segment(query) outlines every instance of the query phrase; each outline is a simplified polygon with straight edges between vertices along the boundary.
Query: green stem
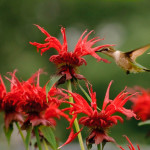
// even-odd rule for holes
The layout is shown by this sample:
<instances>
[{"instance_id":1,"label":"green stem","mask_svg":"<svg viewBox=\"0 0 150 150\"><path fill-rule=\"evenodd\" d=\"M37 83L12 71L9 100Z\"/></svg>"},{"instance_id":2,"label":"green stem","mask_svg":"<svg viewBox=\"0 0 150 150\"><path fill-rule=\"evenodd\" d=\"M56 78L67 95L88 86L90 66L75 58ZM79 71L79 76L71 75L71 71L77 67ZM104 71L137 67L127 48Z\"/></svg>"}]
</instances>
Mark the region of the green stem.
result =
<instances>
[{"instance_id":1,"label":"green stem","mask_svg":"<svg viewBox=\"0 0 150 150\"><path fill-rule=\"evenodd\" d=\"M15 122L20 134L22 139L25 145L25 139L20 127L18 123L19 122Z\"/></svg>"},{"instance_id":2,"label":"green stem","mask_svg":"<svg viewBox=\"0 0 150 150\"><path fill-rule=\"evenodd\" d=\"M78 83L79 86L81 90L87 98L89 102L92 102L91 98L87 93L82 86Z\"/></svg>"},{"instance_id":3,"label":"green stem","mask_svg":"<svg viewBox=\"0 0 150 150\"><path fill-rule=\"evenodd\" d=\"M77 82L79 86L79 87L86 97L89 102L92 102L92 99L91 98L81 85L80 86L79 82ZM96 108L100 111L102 110L98 107Z\"/></svg>"},{"instance_id":4,"label":"green stem","mask_svg":"<svg viewBox=\"0 0 150 150\"><path fill-rule=\"evenodd\" d=\"M78 138L80 145L81 150L85 150L82 137L81 132L78 134ZM74 125L77 132L81 131L80 130L80 129L77 118L76 118L74 122ZM71 82L72 81L68 80L68 89L71 93L72 91ZM73 96L72 98L70 93L69 95L70 97L69 98L69 102L74 103L73 100Z\"/></svg>"},{"instance_id":5,"label":"green stem","mask_svg":"<svg viewBox=\"0 0 150 150\"><path fill-rule=\"evenodd\" d=\"M45 150L49 150L47 144L45 140L43 140L43 145L44 143Z\"/></svg>"},{"instance_id":6,"label":"green stem","mask_svg":"<svg viewBox=\"0 0 150 150\"><path fill-rule=\"evenodd\" d=\"M97 150L101 150L101 144L98 144L97 146Z\"/></svg>"},{"instance_id":7,"label":"green stem","mask_svg":"<svg viewBox=\"0 0 150 150\"><path fill-rule=\"evenodd\" d=\"M37 142L37 143L39 150L42 150L41 143L40 144L40 139L38 130L38 126L35 126L34 129L35 134Z\"/></svg>"}]
</instances>

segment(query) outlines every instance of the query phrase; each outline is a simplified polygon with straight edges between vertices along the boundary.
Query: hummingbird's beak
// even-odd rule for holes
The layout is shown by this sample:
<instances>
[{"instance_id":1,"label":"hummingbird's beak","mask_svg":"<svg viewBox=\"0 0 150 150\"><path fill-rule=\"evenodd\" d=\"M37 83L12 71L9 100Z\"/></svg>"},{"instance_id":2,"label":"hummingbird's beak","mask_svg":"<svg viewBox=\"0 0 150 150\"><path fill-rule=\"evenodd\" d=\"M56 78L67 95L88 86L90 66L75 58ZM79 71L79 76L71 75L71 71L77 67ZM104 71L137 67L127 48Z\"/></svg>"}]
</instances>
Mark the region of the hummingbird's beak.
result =
<instances>
[{"instance_id":1,"label":"hummingbird's beak","mask_svg":"<svg viewBox=\"0 0 150 150\"><path fill-rule=\"evenodd\" d=\"M95 52L102 52L104 50L102 49L99 50Z\"/></svg>"}]
</instances>

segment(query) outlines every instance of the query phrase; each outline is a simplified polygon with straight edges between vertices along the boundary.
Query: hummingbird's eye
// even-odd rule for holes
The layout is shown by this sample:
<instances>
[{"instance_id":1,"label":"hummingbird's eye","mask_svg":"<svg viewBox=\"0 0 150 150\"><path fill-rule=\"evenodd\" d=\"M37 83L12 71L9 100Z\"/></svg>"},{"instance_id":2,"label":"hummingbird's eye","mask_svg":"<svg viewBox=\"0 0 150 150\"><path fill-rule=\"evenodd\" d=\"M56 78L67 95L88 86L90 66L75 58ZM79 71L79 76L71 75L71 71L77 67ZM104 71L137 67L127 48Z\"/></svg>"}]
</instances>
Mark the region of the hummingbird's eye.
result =
<instances>
[{"instance_id":1,"label":"hummingbird's eye","mask_svg":"<svg viewBox=\"0 0 150 150\"><path fill-rule=\"evenodd\" d=\"M102 50L104 51L109 51L109 47L108 49L107 47Z\"/></svg>"}]
</instances>

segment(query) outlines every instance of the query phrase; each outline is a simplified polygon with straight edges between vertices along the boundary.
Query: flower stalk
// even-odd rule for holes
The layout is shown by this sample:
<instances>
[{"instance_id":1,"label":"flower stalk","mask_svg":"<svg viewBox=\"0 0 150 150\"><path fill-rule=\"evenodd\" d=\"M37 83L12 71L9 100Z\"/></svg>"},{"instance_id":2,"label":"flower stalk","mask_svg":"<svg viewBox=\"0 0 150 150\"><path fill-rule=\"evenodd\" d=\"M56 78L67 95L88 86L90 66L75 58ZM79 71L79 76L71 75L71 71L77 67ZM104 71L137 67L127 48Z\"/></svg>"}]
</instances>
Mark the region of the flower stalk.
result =
<instances>
[{"instance_id":1,"label":"flower stalk","mask_svg":"<svg viewBox=\"0 0 150 150\"><path fill-rule=\"evenodd\" d=\"M97 146L97 150L101 150L101 144L98 144Z\"/></svg>"},{"instance_id":2,"label":"flower stalk","mask_svg":"<svg viewBox=\"0 0 150 150\"><path fill-rule=\"evenodd\" d=\"M75 125L76 132L79 132L78 137L79 142L81 150L85 150L82 137L81 133L80 131L79 133L80 129L77 118L76 118L74 122L74 127ZM68 89L71 93L72 91L71 82L72 81L68 80ZM73 98L69 92L69 97L70 95L69 100L69 102L73 103ZM70 107L72 107L71 105Z\"/></svg>"}]
</instances>

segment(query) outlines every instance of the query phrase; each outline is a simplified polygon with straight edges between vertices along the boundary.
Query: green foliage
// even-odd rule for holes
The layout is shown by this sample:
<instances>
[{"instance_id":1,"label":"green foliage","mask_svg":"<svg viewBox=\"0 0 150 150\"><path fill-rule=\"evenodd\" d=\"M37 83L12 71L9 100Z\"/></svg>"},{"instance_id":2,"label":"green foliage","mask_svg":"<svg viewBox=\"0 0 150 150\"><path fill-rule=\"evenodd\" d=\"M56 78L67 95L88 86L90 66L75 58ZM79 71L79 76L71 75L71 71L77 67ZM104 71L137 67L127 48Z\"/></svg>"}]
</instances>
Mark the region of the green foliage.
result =
<instances>
[{"instance_id":1,"label":"green foliage","mask_svg":"<svg viewBox=\"0 0 150 150\"><path fill-rule=\"evenodd\" d=\"M10 141L13 130L13 124L12 123L10 124L8 129L7 130L4 125L4 131L4 132L8 142L9 145L10 143Z\"/></svg>"},{"instance_id":2,"label":"green foliage","mask_svg":"<svg viewBox=\"0 0 150 150\"><path fill-rule=\"evenodd\" d=\"M54 85L55 83L56 85L56 83L61 77L62 76L55 75L55 77L54 75L46 85L46 96L50 90Z\"/></svg>"},{"instance_id":3,"label":"green foliage","mask_svg":"<svg viewBox=\"0 0 150 150\"><path fill-rule=\"evenodd\" d=\"M26 149L27 150L28 150L29 145L31 138L32 127L31 127L27 129L27 133L25 141Z\"/></svg>"},{"instance_id":4,"label":"green foliage","mask_svg":"<svg viewBox=\"0 0 150 150\"><path fill-rule=\"evenodd\" d=\"M46 139L51 146L53 150L57 150L57 145L56 141L55 136L52 129L50 128L52 127L44 126L40 126L39 129L42 133L44 137L45 139L46 137Z\"/></svg>"},{"instance_id":5,"label":"green foliage","mask_svg":"<svg viewBox=\"0 0 150 150\"><path fill-rule=\"evenodd\" d=\"M38 126L35 126L34 128L34 132L36 137L37 147L38 145L39 150L42 150L41 142L40 139Z\"/></svg>"}]
</instances>

